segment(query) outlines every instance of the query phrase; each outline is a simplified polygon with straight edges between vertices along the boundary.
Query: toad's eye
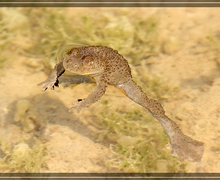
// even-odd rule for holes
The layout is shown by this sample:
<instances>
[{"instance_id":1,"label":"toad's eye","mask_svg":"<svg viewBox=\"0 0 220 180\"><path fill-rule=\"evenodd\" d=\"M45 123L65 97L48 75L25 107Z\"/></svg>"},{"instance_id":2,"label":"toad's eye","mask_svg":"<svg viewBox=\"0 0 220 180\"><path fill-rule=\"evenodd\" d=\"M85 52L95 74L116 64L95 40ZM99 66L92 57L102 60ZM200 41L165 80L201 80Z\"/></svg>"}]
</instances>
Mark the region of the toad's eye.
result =
<instances>
[{"instance_id":1,"label":"toad's eye","mask_svg":"<svg viewBox=\"0 0 220 180\"><path fill-rule=\"evenodd\" d=\"M94 64L94 57L92 56L86 56L82 58L83 60L83 65L86 66L84 65L89 66Z\"/></svg>"},{"instance_id":2,"label":"toad's eye","mask_svg":"<svg viewBox=\"0 0 220 180\"><path fill-rule=\"evenodd\" d=\"M74 48L70 50L67 54L68 54L74 57L78 57L81 56L81 50L78 48Z\"/></svg>"}]
</instances>

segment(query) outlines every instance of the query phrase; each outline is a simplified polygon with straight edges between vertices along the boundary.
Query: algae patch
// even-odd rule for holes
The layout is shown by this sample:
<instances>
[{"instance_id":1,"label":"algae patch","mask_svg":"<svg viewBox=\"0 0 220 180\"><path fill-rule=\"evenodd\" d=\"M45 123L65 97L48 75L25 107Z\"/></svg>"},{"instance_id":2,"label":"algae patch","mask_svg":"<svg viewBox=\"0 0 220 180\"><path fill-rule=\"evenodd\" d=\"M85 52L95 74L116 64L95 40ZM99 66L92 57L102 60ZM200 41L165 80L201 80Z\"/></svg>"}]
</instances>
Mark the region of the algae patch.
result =
<instances>
[{"instance_id":1,"label":"algae patch","mask_svg":"<svg viewBox=\"0 0 220 180\"><path fill-rule=\"evenodd\" d=\"M17 144L12 148L2 148L2 150L5 154L5 157L0 159L0 171L3 172L40 172L41 167L44 162L46 153L46 149L45 146L41 145L37 141L36 145L31 148L28 144L24 142L21 142ZM7 145L3 144L6 142L1 141L1 147L5 147Z\"/></svg>"},{"instance_id":2,"label":"algae patch","mask_svg":"<svg viewBox=\"0 0 220 180\"><path fill-rule=\"evenodd\" d=\"M159 15L155 14L146 17L142 17L141 13L138 14L138 18L133 17L130 10L114 10L106 9L108 10L101 9L98 11L94 9L87 9L89 12L82 11L73 16L66 16L66 9L62 8L29 8L21 10L28 19L32 36L33 45L25 52L31 56L41 56L46 66L51 67L55 65L56 60L60 60L56 58L57 52L60 48L69 44L72 44L76 46L95 45L99 45L108 46L119 51L121 54L125 55L128 60L134 64L140 64L140 61L147 58L155 55L159 52L158 38L157 39L158 34L157 29L159 22Z\"/></svg>"},{"instance_id":3,"label":"algae patch","mask_svg":"<svg viewBox=\"0 0 220 180\"><path fill-rule=\"evenodd\" d=\"M126 172L184 172L185 164L184 162L180 162L177 158L172 156L170 152L166 147L169 141L168 138L160 124L156 121L144 110L133 109L127 108L123 109L118 107L110 107L106 101L104 107L101 112L96 110L95 116L96 114L95 120L98 124L102 124L102 128L95 131L98 136L98 141L102 141L105 139L107 139L113 143L109 146L114 155L115 153L115 158L107 161L106 164L111 167Z\"/></svg>"},{"instance_id":4,"label":"algae patch","mask_svg":"<svg viewBox=\"0 0 220 180\"><path fill-rule=\"evenodd\" d=\"M15 106L15 110L13 120L14 120L13 125L19 125L21 130L17 135L19 138L15 142L9 141L5 138L2 137L0 143L1 150L3 155L0 161L0 171L3 172L40 172L41 169L44 163L47 152L46 147L38 138L37 131L44 126L38 115L37 111L29 99L21 99L16 102Z\"/></svg>"}]
</instances>

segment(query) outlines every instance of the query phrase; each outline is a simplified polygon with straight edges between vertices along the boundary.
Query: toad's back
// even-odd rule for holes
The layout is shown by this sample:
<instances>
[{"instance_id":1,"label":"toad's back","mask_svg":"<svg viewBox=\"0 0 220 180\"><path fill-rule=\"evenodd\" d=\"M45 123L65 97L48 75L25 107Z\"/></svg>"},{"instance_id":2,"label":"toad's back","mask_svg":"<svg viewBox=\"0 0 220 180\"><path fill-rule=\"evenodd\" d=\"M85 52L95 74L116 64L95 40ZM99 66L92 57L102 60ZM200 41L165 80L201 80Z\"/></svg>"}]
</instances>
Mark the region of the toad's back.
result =
<instances>
[{"instance_id":1,"label":"toad's back","mask_svg":"<svg viewBox=\"0 0 220 180\"><path fill-rule=\"evenodd\" d=\"M104 46L86 46L84 47L74 48L69 51L63 61L64 68L70 71L71 72L84 75L95 75L102 76L102 78L106 80L108 84L112 84L117 85L122 84L130 79L131 79L131 71L127 61L123 56L118 53L118 51L114 50L111 48Z\"/></svg>"}]
</instances>

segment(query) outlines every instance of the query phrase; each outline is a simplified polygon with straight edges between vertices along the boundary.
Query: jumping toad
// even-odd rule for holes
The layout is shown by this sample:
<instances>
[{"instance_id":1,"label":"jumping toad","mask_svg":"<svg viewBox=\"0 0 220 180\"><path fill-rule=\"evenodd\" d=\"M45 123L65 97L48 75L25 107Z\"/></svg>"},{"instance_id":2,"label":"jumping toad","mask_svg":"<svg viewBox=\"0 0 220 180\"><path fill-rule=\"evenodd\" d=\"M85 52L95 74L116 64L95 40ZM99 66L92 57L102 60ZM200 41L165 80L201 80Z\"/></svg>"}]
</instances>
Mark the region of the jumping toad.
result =
<instances>
[{"instance_id":1,"label":"jumping toad","mask_svg":"<svg viewBox=\"0 0 220 180\"><path fill-rule=\"evenodd\" d=\"M111 48L103 46L86 46L80 47L72 48L56 66L55 66L47 80L39 84L43 86L43 91L45 91L49 88L54 89L54 86L58 86L59 83L58 78L67 70L73 73L81 75L86 75L91 77L95 80L97 85L93 92L85 99L80 99L74 103L72 109L76 109L78 113L83 108L88 107L92 104L99 100L103 95L108 85L113 85L121 90L128 97L135 102L149 110L150 113L161 123L164 128L170 139L170 145L172 150L172 154L178 157L182 160L200 161L203 155L204 148L203 143L195 140L185 135L180 129L177 124L166 116L163 107L155 100L148 98L146 94L142 90L132 79L131 70L126 59L115 50Z\"/></svg>"}]
</instances>

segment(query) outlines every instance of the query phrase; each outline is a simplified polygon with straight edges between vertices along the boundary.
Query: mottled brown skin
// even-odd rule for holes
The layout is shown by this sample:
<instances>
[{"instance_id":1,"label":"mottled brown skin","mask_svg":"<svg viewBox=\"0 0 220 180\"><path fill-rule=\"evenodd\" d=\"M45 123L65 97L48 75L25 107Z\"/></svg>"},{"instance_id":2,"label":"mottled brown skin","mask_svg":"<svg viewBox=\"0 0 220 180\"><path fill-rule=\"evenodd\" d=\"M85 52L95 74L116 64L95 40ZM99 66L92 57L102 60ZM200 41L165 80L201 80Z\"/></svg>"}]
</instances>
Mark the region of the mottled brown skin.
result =
<instances>
[{"instance_id":1,"label":"mottled brown skin","mask_svg":"<svg viewBox=\"0 0 220 180\"><path fill-rule=\"evenodd\" d=\"M48 79L39 84L43 86L43 91L49 88L54 89L54 86L58 86L58 78L67 70L73 73L81 75L87 75L95 79L97 85L93 92L85 99L81 100L81 99L74 103L72 109L76 109L79 113L82 108L87 107L99 100L105 92L108 85L113 85L123 91L130 99L149 110L152 115L161 123L169 137L173 155L178 156L182 160L187 160L200 161L203 155L204 148L203 143L192 139L182 133L177 124L166 116L163 108L156 100L150 99L147 96L142 90L132 79L131 71L129 66L127 60L115 50L108 47L98 46L85 46L71 49L65 56L62 61L58 63L52 71Z\"/></svg>"}]
</instances>

